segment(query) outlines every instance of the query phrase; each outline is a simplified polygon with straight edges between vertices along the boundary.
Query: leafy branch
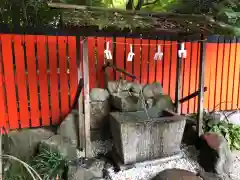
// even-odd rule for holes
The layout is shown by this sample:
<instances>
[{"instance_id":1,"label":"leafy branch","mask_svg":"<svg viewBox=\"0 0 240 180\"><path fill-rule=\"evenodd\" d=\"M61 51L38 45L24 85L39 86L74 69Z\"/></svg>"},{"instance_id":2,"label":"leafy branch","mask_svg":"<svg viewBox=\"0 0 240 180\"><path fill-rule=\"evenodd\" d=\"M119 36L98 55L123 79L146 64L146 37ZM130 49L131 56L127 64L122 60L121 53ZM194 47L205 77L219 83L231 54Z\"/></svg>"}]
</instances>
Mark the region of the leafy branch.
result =
<instances>
[{"instance_id":1,"label":"leafy branch","mask_svg":"<svg viewBox=\"0 0 240 180\"><path fill-rule=\"evenodd\" d=\"M205 132L213 132L218 133L224 136L226 140L227 140L231 150L240 150L240 127L239 125L235 125L232 123L225 121L219 121L218 123L214 124L212 124L208 122L205 127Z\"/></svg>"}]
</instances>

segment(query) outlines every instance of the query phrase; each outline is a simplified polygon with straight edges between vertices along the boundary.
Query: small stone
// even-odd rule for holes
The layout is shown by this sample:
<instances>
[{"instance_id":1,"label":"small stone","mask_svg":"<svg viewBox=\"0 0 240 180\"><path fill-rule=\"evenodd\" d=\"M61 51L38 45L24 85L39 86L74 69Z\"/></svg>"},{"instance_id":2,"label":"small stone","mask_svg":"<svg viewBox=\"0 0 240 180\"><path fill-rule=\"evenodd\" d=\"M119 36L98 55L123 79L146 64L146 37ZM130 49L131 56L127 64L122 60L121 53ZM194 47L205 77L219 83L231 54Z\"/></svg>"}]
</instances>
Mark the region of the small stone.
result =
<instances>
[{"instance_id":1,"label":"small stone","mask_svg":"<svg viewBox=\"0 0 240 180\"><path fill-rule=\"evenodd\" d=\"M123 91L127 91L131 88L132 84L132 82L128 82L127 80L120 80L118 81L109 81L108 84L108 90L110 94L112 94Z\"/></svg>"},{"instance_id":2,"label":"small stone","mask_svg":"<svg viewBox=\"0 0 240 180\"><path fill-rule=\"evenodd\" d=\"M91 128L94 129L102 129L106 123L107 122L107 118L110 111L110 106L108 100L100 102L91 102Z\"/></svg>"},{"instance_id":3,"label":"small stone","mask_svg":"<svg viewBox=\"0 0 240 180\"><path fill-rule=\"evenodd\" d=\"M151 85L152 92L154 96L154 97L158 97L158 96L163 94L162 85L158 82L153 82Z\"/></svg>"},{"instance_id":4,"label":"small stone","mask_svg":"<svg viewBox=\"0 0 240 180\"><path fill-rule=\"evenodd\" d=\"M143 87L141 84L133 82L129 82L131 83L130 90L132 92L134 92L140 94Z\"/></svg>"},{"instance_id":5,"label":"small stone","mask_svg":"<svg viewBox=\"0 0 240 180\"><path fill-rule=\"evenodd\" d=\"M93 101L105 101L109 98L109 94L107 90L100 88L92 88L91 92L90 93L90 100Z\"/></svg>"},{"instance_id":6,"label":"small stone","mask_svg":"<svg viewBox=\"0 0 240 180\"><path fill-rule=\"evenodd\" d=\"M192 172L185 170L181 169L177 169L173 168L175 169L167 169L163 171L160 172L157 176L152 179L153 180L203 180L200 177L196 176L196 174Z\"/></svg>"},{"instance_id":7,"label":"small stone","mask_svg":"<svg viewBox=\"0 0 240 180\"><path fill-rule=\"evenodd\" d=\"M112 106L120 111L124 112L135 111L142 110L144 108L144 104L143 104L141 99L139 98L139 94L135 93L128 94L130 93L127 91L121 91L123 92L116 93L111 95L111 102Z\"/></svg>"},{"instance_id":8,"label":"small stone","mask_svg":"<svg viewBox=\"0 0 240 180\"><path fill-rule=\"evenodd\" d=\"M159 96L163 94L162 87L160 83L158 82L153 82L152 84L148 84L143 87L143 95L145 99L153 98L154 96L154 98Z\"/></svg>"},{"instance_id":9,"label":"small stone","mask_svg":"<svg viewBox=\"0 0 240 180\"><path fill-rule=\"evenodd\" d=\"M143 89L143 95L146 100L150 98L153 98L154 96L151 85L149 84L148 84L144 86Z\"/></svg>"},{"instance_id":10,"label":"small stone","mask_svg":"<svg viewBox=\"0 0 240 180\"><path fill-rule=\"evenodd\" d=\"M70 142L73 146L77 147L78 143L78 129L77 131L78 126L79 116L79 112L76 110L72 110L72 112L68 114L68 115L63 121L59 127L57 131L57 133L61 135L62 138Z\"/></svg>"},{"instance_id":11,"label":"small stone","mask_svg":"<svg viewBox=\"0 0 240 180\"><path fill-rule=\"evenodd\" d=\"M91 159L85 159L81 158L83 159L78 159L71 162L68 169L68 179L75 180L91 180L97 178L103 178L103 171L105 163L104 161L97 159L89 158Z\"/></svg>"},{"instance_id":12,"label":"small stone","mask_svg":"<svg viewBox=\"0 0 240 180\"><path fill-rule=\"evenodd\" d=\"M171 96L165 95L161 95L157 97L155 106L159 108L159 110L167 110L174 111L174 106L172 101L170 97Z\"/></svg>"},{"instance_id":13,"label":"small stone","mask_svg":"<svg viewBox=\"0 0 240 180\"><path fill-rule=\"evenodd\" d=\"M226 140L223 136L216 133L211 132L207 132L209 133L206 133L200 137L201 142L200 147L199 162L206 172L209 172L216 173L222 176L229 175L231 171L232 167L232 162L233 162L231 154L231 151Z\"/></svg>"},{"instance_id":14,"label":"small stone","mask_svg":"<svg viewBox=\"0 0 240 180\"><path fill-rule=\"evenodd\" d=\"M67 160L72 160L77 158L77 151L75 147L70 143L72 142L68 142L65 140L59 135L55 135L50 138L41 142L39 146L39 150L40 152L44 150L55 152L59 153L61 156Z\"/></svg>"}]
</instances>

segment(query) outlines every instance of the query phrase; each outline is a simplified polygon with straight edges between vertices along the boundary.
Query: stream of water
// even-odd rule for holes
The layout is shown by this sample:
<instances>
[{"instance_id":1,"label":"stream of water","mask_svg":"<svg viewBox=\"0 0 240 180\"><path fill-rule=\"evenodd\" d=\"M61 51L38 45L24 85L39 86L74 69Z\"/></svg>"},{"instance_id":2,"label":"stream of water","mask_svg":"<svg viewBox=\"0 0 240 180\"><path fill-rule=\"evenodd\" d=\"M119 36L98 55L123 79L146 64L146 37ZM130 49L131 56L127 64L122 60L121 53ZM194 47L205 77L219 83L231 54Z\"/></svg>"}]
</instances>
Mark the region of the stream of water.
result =
<instances>
[{"instance_id":1,"label":"stream of water","mask_svg":"<svg viewBox=\"0 0 240 180\"><path fill-rule=\"evenodd\" d=\"M140 99L143 104L144 108L144 110L149 121L150 119L149 114L148 114L146 101L143 95L143 89L141 85L140 87L140 94L139 94L141 98L142 99ZM136 78L136 83L140 84L140 83Z\"/></svg>"}]
</instances>

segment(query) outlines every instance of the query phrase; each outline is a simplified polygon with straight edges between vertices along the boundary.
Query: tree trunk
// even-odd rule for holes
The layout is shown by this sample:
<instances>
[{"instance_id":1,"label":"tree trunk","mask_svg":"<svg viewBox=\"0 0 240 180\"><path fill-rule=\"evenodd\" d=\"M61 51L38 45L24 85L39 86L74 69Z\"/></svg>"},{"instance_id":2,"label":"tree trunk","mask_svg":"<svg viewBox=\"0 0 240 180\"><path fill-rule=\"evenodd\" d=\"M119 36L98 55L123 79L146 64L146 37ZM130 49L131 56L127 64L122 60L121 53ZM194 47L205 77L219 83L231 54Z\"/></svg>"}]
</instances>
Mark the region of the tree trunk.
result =
<instances>
[{"instance_id":1,"label":"tree trunk","mask_svg":"<svg viewBox=\"0 0 240 180\"><path fill-rule=\"evenodd\" d=\"M132 0L128 0L126 7L126 10L133 10L133 5L134 1Z\"/></svg>"},{"instance_id":2,"label":"tree trunk","mask_svg":"<svg viewBox=\"0 0 240 180\"><path fill-rule=\"evenodd\" d=\"M136 10L140 10L144 3L144 0L138 0L138 3L135 9Z\"/></svg>"},{"instance_id":3,"label":"tree trunk","mask_svg":"<svg viewBox=\"0 0 240 180\"><path fill-rule=\"evenodd\" d=\"M12 22L13 26L19 27L20 25L20 7L16 5L12 5Z\"/></svg>"},{"instance_id":4,"label":"tree trunk","mask_svg":"<svg viewBox=\"0 0 240 180\"><path fill-rule=\"evenodd\" d=\"M25 25L28 26L28 23L27 12L25 4L25 0L20 1L22 2L22 8L24 19Z\"/></svg>"}]
</instances>

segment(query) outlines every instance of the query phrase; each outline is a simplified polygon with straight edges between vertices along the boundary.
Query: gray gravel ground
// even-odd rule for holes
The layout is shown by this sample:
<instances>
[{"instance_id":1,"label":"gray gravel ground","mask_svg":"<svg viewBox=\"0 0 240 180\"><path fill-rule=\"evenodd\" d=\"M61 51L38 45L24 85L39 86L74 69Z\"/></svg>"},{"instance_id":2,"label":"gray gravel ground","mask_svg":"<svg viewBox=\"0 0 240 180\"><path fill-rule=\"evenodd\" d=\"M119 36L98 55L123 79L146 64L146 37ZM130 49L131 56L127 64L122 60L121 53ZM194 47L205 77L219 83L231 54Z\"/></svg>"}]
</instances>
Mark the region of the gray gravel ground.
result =
<instances>
[{"instance_id":1,"label":"gray gravel ground","mask_svg":"<svg viewBox=\"0 0 240 180\"><path fill-rule=\"evenodd\" d=\"M197 158L198 152L193 146L182 146L183 157L178 159L169 161L164 163L160 165L135 168L124 171L119 171L121 172L116 173L112 170L111 170L109 178L113 180L149 180L152 178L161 171L165 169L174 168L178 168L188 170L194 172L201 170L201 168L197 162ZM107 141L94 141L92 145L92 151L94 155L101 153L101 154L105 154L112 149L112 145L111 141L105 140ZM232 154L234 159L233 166L233 170L231 174L231 180L240 180L240 151L234 151Z\"/></svg>"},{"instance_id":2,"label":"gray gravel ground","mask_svg":"<svg viewBox=\"0 0 240 180\"><path fill-rule=\"evenodd\" d=\"M110 179L115 180L150 180L157 174L165 169L174 168L178 168L188 170L194 172L201 170L201 168L197 162L197 157L198 153L195 147L191 146L185 147L187 146L183 146L182 149L183 153L183 157L178 159L166 162L160 165L154 166L149 166L138 168L136 168L124 171L119 171L121 172L116 173L112 170L110 174ZM240 180L240 152L233 152L234 161L233 168L234 166L233 171L231 175L231 180Z\"/></svg>"}]
</instances>

